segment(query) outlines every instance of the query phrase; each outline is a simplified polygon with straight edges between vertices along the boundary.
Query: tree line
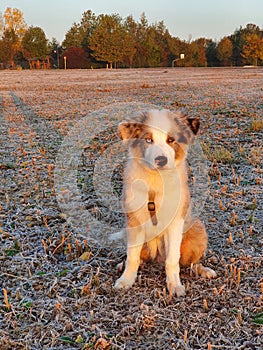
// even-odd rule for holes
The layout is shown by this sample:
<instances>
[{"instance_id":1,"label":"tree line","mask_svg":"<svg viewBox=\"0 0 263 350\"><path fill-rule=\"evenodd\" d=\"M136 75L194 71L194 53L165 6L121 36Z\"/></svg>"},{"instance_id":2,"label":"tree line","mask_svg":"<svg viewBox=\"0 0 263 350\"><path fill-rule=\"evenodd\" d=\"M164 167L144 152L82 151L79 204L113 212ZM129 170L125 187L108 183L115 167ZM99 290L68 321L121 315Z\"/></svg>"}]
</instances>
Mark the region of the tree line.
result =
<instances>
[{"instance_id":1,"label":"tree line","mask_svg":"<svg viewBox=\"0 0 263 350\"><path fill-rule=\"evenodd\" d=\"M137 22L131 15L123 19L119 14L104 14L96 15L90 10L83 12L80 23L74 23L65 35L65 38L61 45L54 37L49 41L46 36L44 30L39 27L29 26L24 21L23 14L19 9L7 8L2 16L0 14L0 64L4 67L13 67L20 66L28 69L32 59L49 59L53 68L62 68L66 57L68 68L98 68L107 66L111 68L140 67L163 67L176 66L197 67L208 66L212 67L217 66L263 65L263 30L254 24L247 24L245 28L240 27L232 34L223 38L218 42L211 39L203 38L185 41L171 35L163 20L153 24L148 22L144 12Z\"/></svg>"}]
</instances>

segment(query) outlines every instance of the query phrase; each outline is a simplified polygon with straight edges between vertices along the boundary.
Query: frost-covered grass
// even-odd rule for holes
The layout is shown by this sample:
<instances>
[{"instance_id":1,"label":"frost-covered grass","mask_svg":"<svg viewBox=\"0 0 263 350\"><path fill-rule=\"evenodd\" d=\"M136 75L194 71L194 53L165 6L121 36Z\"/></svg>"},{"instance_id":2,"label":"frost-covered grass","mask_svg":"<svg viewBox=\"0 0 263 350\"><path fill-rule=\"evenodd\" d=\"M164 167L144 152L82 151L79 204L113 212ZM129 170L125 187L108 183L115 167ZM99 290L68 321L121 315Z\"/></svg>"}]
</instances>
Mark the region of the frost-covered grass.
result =
<instances>
[{"instance_id":1,"label":"frost-covered grass","mask_svg":"<svg viewBox=\"0 0 263 350\"><path fill-rule=\"evenodd\" d=\"M45 71L0 71L0 266L1 272L0 349L231 349L261 349L263 333L262 316L263 287L262 272L263 263L262 218L262 117L263 113L262 94L263 69L168 69ZM97 190L105 178L100 176L105 170L99 161L114 160L109 152L118 141L115 128L117 122L144 105L151 105L172 110L179 107L189 114L201 117L201 130L199 142L207 159L207 170L204 174L207 185L206 200L200 215L206 224L210 240L209 247L204 263L217 271L218 277L214 280L197 279L187 268L180 272L187 291L186 298L170 300L165 288L164 267L155 263L143 266L135 286L129 291L117 293L112 287L118 275L116 267L125 257L125 246L119 243L110 245L105 238L109 231L120 228L123 224L123 215L115 210L107 196L100 198ZM79 140L80 161L75 172L65 185L63 199L73 207L78 200L89 215L85 223L75 210L73 225L67 223L68 213L61 210L62 202L57 196L54 175L64 141L68 139L65 161L65 170L74 150L72 140L76 127L81 137L89 135L89 140ZM109 177L114 194L121 192L121 158ZM66 186L75 182L80 194L79 198L68 191ZM96 218L103 226L89 224L89 218ZM79 235L79 228L85 226L87 235ZM121 104L121 111L114 115Z\"/></svg>"}]
</instances>

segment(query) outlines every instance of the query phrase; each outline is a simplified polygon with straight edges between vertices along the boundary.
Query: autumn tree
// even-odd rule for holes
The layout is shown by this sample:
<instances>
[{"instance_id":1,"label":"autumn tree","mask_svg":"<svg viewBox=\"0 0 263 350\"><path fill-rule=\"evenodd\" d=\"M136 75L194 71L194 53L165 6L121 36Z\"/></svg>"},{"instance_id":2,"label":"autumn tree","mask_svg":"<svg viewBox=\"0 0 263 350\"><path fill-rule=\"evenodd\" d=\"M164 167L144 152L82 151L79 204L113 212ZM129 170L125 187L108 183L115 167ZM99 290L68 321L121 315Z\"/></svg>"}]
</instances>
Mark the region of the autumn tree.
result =
<instances>
[{"instance_id":1,"label":"autumn tree","mask_svg":"<svg viewBox=\"0 0 263 350\"><path fill-rule=\"evenodd\" d=\"M150 67L159 66L161 62L162 58L162 49L157 42L159 38L156 29L156 25L149 25L148 21L146 17L145 13L142 13L136 27L135 45L136 49L136 53L134 59L134 65L137 67Z\"/></svg>"},{"instance_id":2,"label":"autumn tree","mask_svg":"<svg viewBox=\"0 0 263 350\"><path fill-rule=\"evenodd\" d=\"M15 63L14 62L14 58L15 56L21 48L21 44L22 38L27 28L26 24L23 17L23 13L17 8L12 8L8 7L5 11L3 16L0 20L0 30L2 30L2 38L3 42L2 44L4 48L5 52L5 59L6 63L14 67Z\"/></svg>"},{"instance_id":3,"label":"autumn tree","mask_svg":"<svg viewBox=\"0 0 263 350\"><path fill-rule=\"evenodd\" d=\"M157 34L155 29L154 26L149 26L145 39L144 43L144 47L146 52L146 59L147 57L146 63L148 67L157 67L161 65L162 59L162 48L159 44L158 46L157 38Z\"/></svg>"},{"instance_id":4,"label":"autumn tree","mask_svg":"<svg viewBox=\"0 0 263 350\"><path fill-rule=\"evenodd\" d=\"M62 48L60 44L59 43L56 38L52 38L50 42L48 44L48 51L50 52L51 66L53 66L53 68L59 68L60 64L60 56L62 53Z\"/></svg>"},{"instance_id":5,"label":"autumn tree","mask_svg":"<svg viewBox=\"0 0 263 350\"><path fill-rule=\"evenodd\" d=\"M256 34L261 37L263 35L262 31L259 26L256 25L251 23L248 23L245 28L242 29L242 31L244 35L245 36L249 34Z\"/></svg>"},{"instance_id":6,"label":"autumn tree","mask_svg":"<svg viewBox=\"0 0 263 350\"><path fill-rule=\"evenodd\" d=\"M19 10L20 9L7 7L5 11L3 16L4 18L4 30L14 31L14 32L18 38L18 39L21 43L21 41L27 29L27 25L23 17L23 13Z\"/></svg>"},{"instance_id":7,"label":"autumn tree","mask_svg":"<svg viewBox=\"0 0 263 350\"><path fill-rule=\"evenodd\" d=\"M19 46L19 42L18 37L15 33L14 30L5 30L2 39L2 55L2 60L6 65L10 65L12 68L15 65L14 60L15 54L17 53Z\"/></svg>"},{"instance_id":8,"label":"autumn tree","mask_svg":"<svg viewBox=\"0 0 263 350\"><path fill-rule=\"evenodd\" d=\"M111 69L114 63L116 67L117 63L122 61L122 59L126 50L127 34L121 22L121 18L117 15L100 15L98 18L98 25L92 34L90 38L90 47L92 51L93 56L96 60L109 63Z\"/></svg>"},{"instance_id":9,"label":"autumn tree","mask_svg":"<svg viewBox=\"0 0 263 350\"><path fill-rule=\"evenodd\" d=\"M81 21L78 23L74 23L67 33L66 32L65 38L62 44L62 46L66 48L73 47L77 47L88 48L89 44L89 39L93 32L96 27L97 19L96 15L90 10L86 10L82 15Z\"/></svg>"},{"instance_id":10,"label":"autumn tree","mask_svg":"<svg viewBox=\"0 0 263 350\"><path fill-rule=\"evenodd\" d=\"M85 50L83 48L75 47L70 47L63 53L62 57L66 57L67 61L67 68L72 69L78 69L89 68L90 66L90 61L87 57Z\"/></svg>"},{"instance_id":11,"label":"autumn tree","mask_svg":"<svg viewBox=\"0 0 263 350\"><path fill-rule=\"evenodd\" d=\"M156 23L149 26L147 39L148 39L147 45L148 53L148 59L149 57L148 66L166 66L171 65L170 49L169 45L171 42L171 38L170 34L165 25L163 21L161 21Z\"/></svg>"},{"instance_id":12,"label":"autumn tree","mask_svg":"<svg viewBox=\"0 0 263 350\"><path fill-rule=\"evenodd\" d=\"M186 44L185 51L185 65L188 66L198 67L202 67L207 65L206 53L207 43L207 39L203 38L196 39L198 40L193 41L187 45Z\"/></svg>"},{"instance_id":13,"label":"autumn tree","mask_svg":"<svg viewBox=\"0 0 263 350\"><path fill-rule=\"evenodd\" d=\"M173 37L169 32L167 28L166 28L161 36L159 30L157 33L157 42L160 43L162 57L161 64L163 66L172 66L174 60L179 57L182 52L183 54L182 47L182 41L177 38Z\"/></svg>"},{"instance_id":14,"label":"autumn tree","mask_svg":"<svg viewBox=\"0 0 263 350\"><path fill-rule=\"evenodd\" d=\"M217 47L217 56L220 62L223 66L226 66L231 64L231 59L233 51L233 46L230 39L228 37L224 37L219 43Z\"/></svg>"},{"instance_id":15,"label":"autumn tree","mask_svg":"<svg viewBox=\"0 0 263 350\"><path fill-rule=\"evenodd\" d=\"M4 21L1 11L0 14L0 37L1 39L4 31Z\"/></svg>"},{"instance_id":16,"label":"autumn tree","mask_svg":"<svg viewBox=\"0 0 263 350\"><path fill-rule=\"evenodd\" d=\"M6 60L5 52L3 42L4 41L0 40L0 68L3 68L4 64L5 64Z\"/></svg>"},{"instance_id":17,"label":"autumn tree","mask_svg":"<svg viewBox=\"0 0 263 350\"><path fill-rule=\"evenodd\" d=\"M97 16L90 10L86 10L82 15L80 25L82 29L84 34L84 39L83 37L82 44L83 48L88 47L89 45L89 40L97 26L98 21Z\"/></svg>"},{"instance_id":18,"label":"autumn tree","mask_svg":"<svg viewBox=\"0 0 263 350\"><path fill-rule=\"evenodd\" d=\"M247 61L248 63L253 64L257 66L259 60L263 60L263 39L258 36L257 34L253 33L251 34L247 34L245 38L245 41L241 54Z\"/></svg>"},{"instance_id":19,"label":"autumn tree","mask_svg":"<svg viewBox=\"0 0 263 350\"><path fill-rule=\"evenodd\" d=\"M184 54L185 53L187 44L186 43L181 41L179 38L173 37L171 36L169 32L168 32L165 34L166 38L168 53L168 60L167 64L168 66L172 66L174 64L174 60L178 59L180 56L180 54Z\"/></svg>"},{"instance_id":20,"label":"autumn tree","mask_svg":"<svg viewBox=\"0 0 263 350\"><path fill-rule=\"evenodd\" d=\"M211 39L208 39L207 42L206 49L206 53L207 65L210 67L215 67L219 65L219 61L217 55L217 43Z\"/></svg>"},{"instance_id":21,"label":"autumn tree","mask_svg":"<svg viewBox=\"0 0 263 350\"><path fill-rule=\"evenodd\" d=\"M70 29L66 34L62 46L67 49L76 48L81 48L85 50L87 60L95 65L96 65L95 59L92 56L92 51L90 47L90 38L97 25L97 16L90 10L86 10L82 15L81 21L78 23L74 23ZM71 57L74 52L80 52L77 50L71 51ZM85 62L82 59L81 62Z\"/></svg>"},{"instance_id":22,"label":"autumn tree","mask_svg":"<svg viewBox=\"0 0 263 350\"><path fill-rule=\"evenodd\" d=\"M35 58L41 59L46 58L46 57L48 53L48 41L46 37L45 32L40 28L31 26L27 31L24 36L22 42L22 49L25 56L28 60Z\"/></svg>"},{"instance_id":23,"label":"autumn tree","mask_svg":"<svg viewBox=\"0 0 263 350\"><path fill-rule=\"evenodd\" d=\"M127 37L126 50L123 57L124 64L125 64L129 67L133 67L134 65L134 59L136 54L137 48L136 42L138 30L137 24L132 15L129 15L125 20L123 26L124 24L124 29L126 33Z\"/></svg>"},{"instance_id":24,"label":"autumn tree","mask_svg":"<svg viewBox=\"0 0 263 350\"><path fill-rule=\"evenodd\" d=\"M135 63L136 67L149 67L148 57L149 51L148 34L149 28L149 24L147 19L145 13L141 13L140 20L137 25L138 27L137 38L137 50L135 59Z\"/></svg>"},{"instance_id":25,"label":"autumn tree","mask_svg":"<svg viewBox=\"0 0 263 350\"><path fill-rule=\"evenodd\" d=\"M229 38L231 41L233 47L232 56L232 64L235 66L239 66L244 64L244 59L241 55L242 50L244 43L244 35L242 27L239 27L241 28L235 30L235 31L231 36L230 34Z\"/></svg>"},{"instance_id":26,"label":"autumn tree","mask_svg":"<svg viewBox=\"0 0 263 350\"><path fill-rule=\"evenodd\" d=\"M238 66L243 65L247 63L253 63L253 58L248 56L248 47L244 49L246 53L242 52L245 45L248 46L247 43L247 38L251 36L253 34L257 35L258 37L262 39L263 37L263 32L257 25L249 23L249 25L248 23L244 29L241 25L240 28L239 28L235 30L234 34L230 35L229 38L231 41L233 46L233 50L232 59L233 64ZM252 47L251 44L249 50L253 48Z\"/></svg>"},{"instance_id":27,"label":"autumn tree","mask_svg":"<svg viewBox=\"0 0 263 350\"><path fill-rule=\"evenodd\" d=\"M183 62L187 66L243 65L247 62L256 62L261 64L261 54L256 53L260 49L255 49L253 54L252 46L262 46L261 42L256 43L251 35L256 33L259 39L263 39L263 32L259 27L253 24L249 24L244 28L241 27L228 37L223 38L218 44L211 39L201 38L194 41L183 41L178 38L174 37L170 34L163 21L158 22L150 25L144 12L141 14L139 21L135 21L133 17L129 16L123 20L118 14L110 15L103 15L96 16L92 11L88 10L83 13L81 21L74 24L66 34L63 44L67 49L71 47L78 47L84 49L88 58L94 66L107 63L111 66L118 63L119 66L126 67L144 67L171 66L173 61L180 57L181 52L185 54L185 60L177 62Z\"/></svg>"},{"instance_id":28,"label":"autumn tree","mask_svg":"<svg viewBox=\"0 0 263 350\"><path fill-rule=\"evenodd\" d=\"M65 48L74 47L82 47L82 43L84 38L84 33L80 25L81 24L74 23L70 29L67 32L65 36L65 38L62 44Z\"/></svg>"},{"instance_id":29,"label":"autumn tree","mask_svg":"<svg viewBox=\"0 0 263 350\"><path fill-rule=\"evenodd\" d=\"M139 42L138 40L137 61L139 67L150 67L159 66L161 59L161 49L157 43L156 33L155 29L153 25L149 25L148 21L144 13L141 14L140 20L138 24L138 34Z\"/></svg>"}]
</instances>

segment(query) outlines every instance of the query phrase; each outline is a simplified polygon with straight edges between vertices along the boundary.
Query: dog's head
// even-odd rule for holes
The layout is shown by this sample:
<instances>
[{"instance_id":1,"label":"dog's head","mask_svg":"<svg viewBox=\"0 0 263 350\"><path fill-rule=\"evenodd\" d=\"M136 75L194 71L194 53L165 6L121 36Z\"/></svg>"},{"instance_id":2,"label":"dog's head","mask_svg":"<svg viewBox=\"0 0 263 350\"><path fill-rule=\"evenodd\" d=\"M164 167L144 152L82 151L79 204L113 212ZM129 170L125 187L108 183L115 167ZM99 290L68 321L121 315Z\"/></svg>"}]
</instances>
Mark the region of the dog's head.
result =
<instances>
[{"instance_id":1,"label":"dog's head","mask_svg":"<svg viewBox=\"0 0 263 350\"><path fill-rule=\"evenodd\" d=\"M199 129L199 118L193 118L185 116L179 112L173 113L167 110L151 110L139 114L129 121L120 123L119 126L119 131L123 140L128 140L131 155L137 161L153 170L165 170L174 168L186 158L188 147L193 141Z\"/></svg>"}]
</instances>

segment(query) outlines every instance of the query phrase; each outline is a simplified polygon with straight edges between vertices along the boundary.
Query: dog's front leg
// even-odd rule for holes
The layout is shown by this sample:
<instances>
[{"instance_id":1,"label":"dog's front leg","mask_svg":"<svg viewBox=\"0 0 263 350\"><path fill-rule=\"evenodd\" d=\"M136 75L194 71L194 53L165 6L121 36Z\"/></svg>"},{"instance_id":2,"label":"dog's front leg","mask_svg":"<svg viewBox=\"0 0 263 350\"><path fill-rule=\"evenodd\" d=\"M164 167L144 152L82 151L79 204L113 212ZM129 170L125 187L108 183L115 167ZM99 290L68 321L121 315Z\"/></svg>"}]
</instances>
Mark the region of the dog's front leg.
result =
<instances>
[{"instance_id":1,"label":"dog's front leg","mask_svg":"<svg viewBox=\"0 0 263 350\"><path fill-rule=\"evenodd\" d=\"M115 283L115 288L118 289L123 288L127 289L131 287L134 283L137 276L137 272L140 264L140 254L144 243L145 235L142 229L138 233L138 229L132 228L127 228L127 258L124 271L122 275Z\"/></svg>"},{"instance_id":2,"label":"dog's front leg","mask_svg":"<svg viewBox=\"0 0 263 350\"><path fill-rule=\"evenodd\" d=\"M167 280L167 285L170 295L174 295L175 294L179 297L185 295L185 289L180 280L180 268L179 264L180 256L180 245L181 245L184 222L183 218L175 221L168 227L165 237L166 260L165 264Z\"/></svg>"}]
</instances>

